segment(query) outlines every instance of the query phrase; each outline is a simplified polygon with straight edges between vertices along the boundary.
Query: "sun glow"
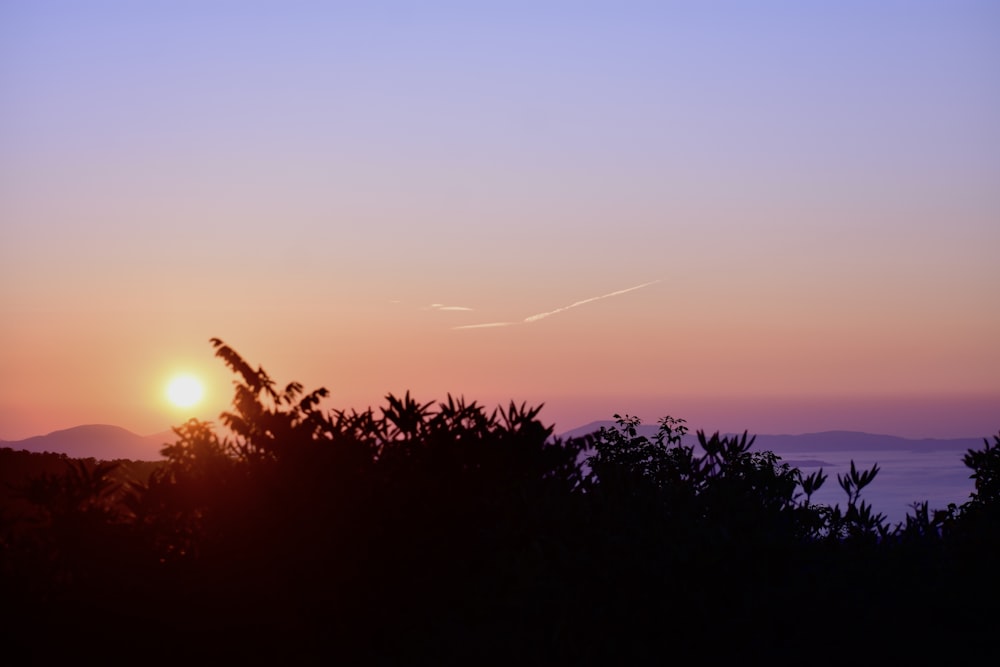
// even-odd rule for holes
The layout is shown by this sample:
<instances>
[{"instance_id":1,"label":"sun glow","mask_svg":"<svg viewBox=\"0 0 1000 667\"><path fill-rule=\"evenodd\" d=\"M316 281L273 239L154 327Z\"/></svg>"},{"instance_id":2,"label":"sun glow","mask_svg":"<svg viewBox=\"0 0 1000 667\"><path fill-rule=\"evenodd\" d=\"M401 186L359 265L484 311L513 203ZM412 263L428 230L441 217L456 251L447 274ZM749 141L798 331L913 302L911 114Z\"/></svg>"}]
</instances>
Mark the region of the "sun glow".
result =
<instances>
[{"instance_id":1,"label":"sun glow","mask_svg":"<svg viewBox=\"0 0 1000 667\"><path fill-rule=\"evenodd\" d=\"M174 377L168 384L166 392L169 400L172 404L178 407L185 408L193 406L202 399L204 392L202 383L195 377L188 375Z\"/></svg>"}]
</instances>

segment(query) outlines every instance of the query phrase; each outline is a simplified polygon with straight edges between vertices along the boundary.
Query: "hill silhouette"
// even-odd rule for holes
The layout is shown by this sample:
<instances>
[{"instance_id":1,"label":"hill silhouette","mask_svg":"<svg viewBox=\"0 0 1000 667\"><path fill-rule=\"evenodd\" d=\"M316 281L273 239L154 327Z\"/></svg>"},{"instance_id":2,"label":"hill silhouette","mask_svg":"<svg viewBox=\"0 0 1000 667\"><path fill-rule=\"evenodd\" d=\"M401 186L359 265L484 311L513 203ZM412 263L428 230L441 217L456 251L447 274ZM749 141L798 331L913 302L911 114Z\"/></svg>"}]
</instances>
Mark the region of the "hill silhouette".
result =
<instances>
[{"instance_id":1,"label":"hill silhouette","mask_svg":"<svg viewBox=\"0 0 1000 667\"><path fill-rule=\"evenodd\" d=\"M791 452L802 453L810 450L847 452L852 451L932 451L947 450L954 451L960 455L970 448L979 448L983 439L978 437L960 438L907 438L898 436L846 430L835 430L798 434L757 434L754 448L759 451ZM611 420L600 420L560 433L562 438L578 437L598 431L602 428L612 428L616 423ZM637 434L649 437L654 436L659 428L655 425L641 424L637 427Z\"/></svg>"},{"instance_id":2,"label":"hill silhouette","mask_svg":"<svg viewBox=\"0 0 1000 667\"><path fill-rule=\"evenodd\" d=\"M18 450L22 449L32 452L48 452L66 455L75 458L94 458L107 461L122 459L152 461L164 459L160 451L175 436L169 432L145 436L138 435L118 426L101 424L90 424L59 430L47 434L14 441L0 441L0 446Z\"/></svg>"},{"instance_id":3,"label":"hill silhouette","mask_svg":"<svg viewBox=\"0 0 1000 667\"><path fill-rule=\"evenodd\" d=\"M0 446L40 453L47 452L62 454L75 458L95 458L101 460L126 459L148 461L156 461L164 458L160 450L174 439L174 434L168 431L143 437L116 425L93 424L73 427L14 441L0 440ZM805 453L810 450L847 452L860 451L929 451L950 450L960 454L981 444L981 438L919 439L852 431L827 431L792 435L756 434L755 450L765 451ZM613 420L599 420L558 434L563 439L581 437L615 425ZM637 433L651 438L657 431L658 426L640 424Z\"/></svg>"}]
</instances>

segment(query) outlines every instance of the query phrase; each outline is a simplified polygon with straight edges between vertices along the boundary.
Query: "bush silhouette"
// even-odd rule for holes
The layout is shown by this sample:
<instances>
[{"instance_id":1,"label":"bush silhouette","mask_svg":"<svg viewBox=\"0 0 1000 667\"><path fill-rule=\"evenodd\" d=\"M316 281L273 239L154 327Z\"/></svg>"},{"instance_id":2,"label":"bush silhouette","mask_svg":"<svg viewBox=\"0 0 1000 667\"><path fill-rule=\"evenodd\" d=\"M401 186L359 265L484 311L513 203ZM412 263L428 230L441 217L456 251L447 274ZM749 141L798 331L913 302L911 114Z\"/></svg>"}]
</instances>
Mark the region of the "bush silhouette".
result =
<instances>
[{"instance_id":1,"label":"bush silhouette","mask_svg":"<svg viewBox=\"0 0 1000 667\"><path fill-rule=\"evenodd\" d=\"M977 484L970 502L938 511L918 503L906 521L893 528L860 497L880 468L836 475L846 497L845 507L814 504L811 497L828 479L822 470L806 476L771 452L754 450L754 437L690 434L683 420L664 416L654 437L638 435L639 419L627 416L587 437L561 440L539 418L541 408L513 403L492 409L457 396L431 403L389 393L379 410L322 410L325 388L306 393L300 384L279 385L216 338L215 353L235 373L234 400L218 425L192 420L174 429L176 440L162 451L167 460L144 479L116 487L110 464L74 462L62 473L37 476L18 488L35 512L6 518L0 538L0 563L13 637L41 664L71 656L73 642L40 643L39 632L82 641L100 627L112 627L134 651L156 646L164 663L179 660L251 662L338 660L355 663L658 663L689 650L716 661L750 657L785 663L811 653L829 637L848 640L876 627L887 633L911 633L915 613L935 618L934 634L920 642L870 649L865 658L925 658L928 646L947 647L954 659L993 655L991 601L999 591L994 574L1000 499L1000 437L964 457Z\"/></svg>"}]
</instances>

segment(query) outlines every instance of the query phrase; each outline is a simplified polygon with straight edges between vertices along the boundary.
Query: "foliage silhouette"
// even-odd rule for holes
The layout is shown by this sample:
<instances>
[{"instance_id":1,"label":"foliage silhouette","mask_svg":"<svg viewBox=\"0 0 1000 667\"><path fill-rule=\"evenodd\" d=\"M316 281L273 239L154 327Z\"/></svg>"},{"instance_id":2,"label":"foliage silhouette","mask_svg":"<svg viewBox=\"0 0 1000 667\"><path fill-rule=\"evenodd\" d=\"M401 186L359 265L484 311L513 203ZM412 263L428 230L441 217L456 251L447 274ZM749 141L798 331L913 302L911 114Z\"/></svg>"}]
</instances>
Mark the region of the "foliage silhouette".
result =
<instances>
[{"instance_id":1,"label":"foliage silhouette","mask_svg":"<svg viewBox=\"0 0 1000 667\"><path fill-rule=\"evenodd\" d=\"M806 476L771 452L755 450L753 436L689 433L685 420L664 416L653 438L638 435L639 419L627 416L587 437L561 440L539 418L541 408L513 403L491 409L451 394L438 403L389 394L379 410L321 410L327 390L279 385L218 339L211 339L217 355L235 374L233 403L216 424L192 420L174 429L175 441L162 449L166 460L143 479L118 485L113 464L70 461L62 472L34 476L19 486L18 501L36 509L6 513L0 536L0 567L13 643L42 665L66 657L99 627L112 627L135 651L157 646L162 661L313 662L322 659L378 664L419 662L658 663L690 646L717 660L756 657L784 663L815 650L821 631L849 637L859 630L827 630L850 618L854 628L877 627L888 633L910 632L913 614L935 615L934 644L958 659L993 655L991 601L1000 591L994 574L1000 500L1000 439L964 457L977 486L968 503L938 511L918 503L906 521L893 528L860 497L878 475L878 465L836 476L847 497L844 508L812 503L828 476L821 470ZM867 658L924 658L927 642L870 649ZM69 639L40 644L40 631Z\"/></svg>"}]
</instances>

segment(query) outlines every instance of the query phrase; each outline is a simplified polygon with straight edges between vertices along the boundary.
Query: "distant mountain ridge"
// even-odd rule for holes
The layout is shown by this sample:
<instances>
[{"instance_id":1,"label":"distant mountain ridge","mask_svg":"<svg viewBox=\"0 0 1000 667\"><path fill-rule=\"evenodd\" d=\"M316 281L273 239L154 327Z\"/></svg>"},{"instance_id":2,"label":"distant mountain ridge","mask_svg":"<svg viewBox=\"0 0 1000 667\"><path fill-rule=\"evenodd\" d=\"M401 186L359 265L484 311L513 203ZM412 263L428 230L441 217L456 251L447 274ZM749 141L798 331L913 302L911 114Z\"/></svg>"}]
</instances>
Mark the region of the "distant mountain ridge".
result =
<instances>
[{"instance_id":1,"label":"distant mountain ridge","mask_svg":"<svg viewBox=\"0 0 1000 667\"><path fill-rule=\"evenodd\" d=\"M25 450L33 452L49 452L63 454L73 458L93 458L101 460L126 459L148 461L159 460L163 458L160 452L164 445L174 440L174 434L170 431L146 436L141 436L118 426L101 424L91 424L55 431L51 433L14 441L0 440L0 447L8 447L15 450Z\"/></svg>"},{"instance_id":2,"label":"distant mountain ridge","mask_svg":"<svg viewBox=\"0 0 1000 667\"><path fill-rule=\"evenodd\" d=\"M176 439L171 431L143 436L114 425L93 424L74 427L15 441L0 440L0 447L37 452L54 452L76 458L94 458L102 460L125 459L151 461L163 459L159 450ZM761 434L756 436L754 449L760 451L788 452L891 451L907 451L922 452L948 450L962 453L969 449L982 449L984 438L918 439L853 431L826 431L793 435L777 435ZM616 425L613 420L601 420L557 434L562 438L577 437ZM642 424L637 429L638 434L652 437L658 430L657 424ZM688 436L688 444L696 443L693 433Z\"/></svg>"},{"instance_id":3,"label":"distant mountain ridge","mask_svg":"<svg viewBox=\"0 0 1000 667\"><path fill-rule=\"evenodd\" d=\"M943 439L927 438L919 439L854 431L825 431L793 435L776 435L758 434L752 448L757 451L792 452L827 451L914 451L919 452L949 450L963 452L969 449L982 449L984 438L957 438ZM560 434L563 438L580 436L597 431L602 427L610 428L616 425L615 421L603 420L593 422ZM642 424L637 427L637 434L652 438L659 429L657 424ZM691 432L689 445L696 442Z\"/></svg>"}]
</instances>

